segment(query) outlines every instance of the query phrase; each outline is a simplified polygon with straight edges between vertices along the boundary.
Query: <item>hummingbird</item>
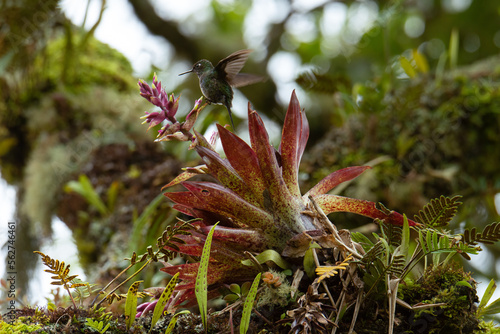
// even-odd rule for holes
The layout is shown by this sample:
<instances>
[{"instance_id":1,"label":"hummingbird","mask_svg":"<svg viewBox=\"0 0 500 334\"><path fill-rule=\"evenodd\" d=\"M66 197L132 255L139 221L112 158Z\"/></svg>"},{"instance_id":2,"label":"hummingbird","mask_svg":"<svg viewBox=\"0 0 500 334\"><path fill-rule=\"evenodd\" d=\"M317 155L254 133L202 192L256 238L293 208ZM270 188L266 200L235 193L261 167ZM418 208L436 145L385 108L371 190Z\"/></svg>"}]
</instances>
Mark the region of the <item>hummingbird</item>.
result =
<instances>
[{"instance_id":1,"label":"hummingbird","mask_svg":"<svg viewBox=\"0 0 500 334\"><path fill-rule=\"evenodd\" d=\"M247 59L251 50L240 50L231 54L218 62L215 68L211 62L205 59L200 60L193 65L192 69L183 73L178 76L190 73L196 73L199 79L200 88L204 96L209 104L220 104L225 106L229 114L232 127L234 129L231 110L233 97L233 92L232 87L241 87L262 81L264 78L260 76L246 73L239 73Z\"/></svg>"}]
</instances>

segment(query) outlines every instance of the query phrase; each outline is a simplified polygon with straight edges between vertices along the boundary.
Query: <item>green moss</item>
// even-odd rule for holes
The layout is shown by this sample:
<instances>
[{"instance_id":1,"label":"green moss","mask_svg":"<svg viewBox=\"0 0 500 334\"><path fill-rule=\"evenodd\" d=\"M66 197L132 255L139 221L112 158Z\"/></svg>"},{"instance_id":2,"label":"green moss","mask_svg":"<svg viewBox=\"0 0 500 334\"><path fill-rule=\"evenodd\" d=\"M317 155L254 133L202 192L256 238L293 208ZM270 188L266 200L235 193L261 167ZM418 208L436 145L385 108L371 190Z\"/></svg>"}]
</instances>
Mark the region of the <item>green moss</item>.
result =
<instances>
[{"instance_id":1,"label":"green moss","mask_svg":"<svg viewBox=\"0 0 500 334\"><path fill-rule=\"evenodd\" d=\"M488 322L487 323L483 321L479 324L479 328L477 332L476 330L477 333L488 334L500 334L500 327L498 327L492 322L494 321Z\"/></svg>"},{"instance_id":2,"label":"green moss","mask_svg":"<svg viewBox=\"0 0 500 334\"><path fill-rule=\"evenodd\" d=\"M41 325L33 324L29 324L23 323L19 318L17 321L12 324L6 323L5 321L1 321L0 324L0 332L6 334L27 333L31 333L43 327ZM41 333L45 333L47 332L43 332Z\"/></svg>"},{"instance_id":3,"label":"green moss","mask_svg":"<svg viewBox=\"0 0 500 334\"><path fill-rule=\"evenodd\" d=\"M426 270L423 276L416 282L409 282L405 285L400 285L400 293L399 297L409 304L414 305L418 303L426 303L430 304L445 303L443 306L420 310L414 312L409 314L406 323L401 326L407 329L416 329L422 327L426 328L425 333L471 333L478 328L479 322L476 315L476 307L475 302L479 302L476 293L476 283L471 277L470 273L465 273L462 268L456 265L445 265L447 266L430 267ZM467 286L468 283L471 287Z\"/></svg>"},{"instance_id":4,"label":"green moss","mask_svg":"<svg viewBox=\"0 0 500 334\"><path fill-rule=\"evenodd\" d=\"M135 81L132 75L132 68L128 60L121 53L91 36L89 37L78 32L71 32L63 35L61 34L47 44L46 52L40 55L35 61L35 66L41 66L43 69L43 77L49 82L56 86L62 83L69 89L74 92L79 92L95 85L100 85L113 88L119 91L129 90L135 86Z\"/></svg>"}]
</instances>

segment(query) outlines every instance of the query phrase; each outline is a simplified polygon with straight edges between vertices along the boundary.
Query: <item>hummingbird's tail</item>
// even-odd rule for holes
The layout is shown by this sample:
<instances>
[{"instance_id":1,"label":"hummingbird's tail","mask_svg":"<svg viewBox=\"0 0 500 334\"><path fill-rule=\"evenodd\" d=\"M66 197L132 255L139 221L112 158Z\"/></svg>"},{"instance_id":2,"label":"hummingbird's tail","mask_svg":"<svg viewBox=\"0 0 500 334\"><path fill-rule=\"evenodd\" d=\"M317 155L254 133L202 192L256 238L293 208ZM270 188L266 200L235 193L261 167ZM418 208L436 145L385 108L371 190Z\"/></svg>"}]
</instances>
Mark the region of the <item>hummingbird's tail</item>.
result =
<instances>
[{"instance_id":1,"label":"hummingbird's tail","mask_svg":"<svg viewBox=\"0 0 500 334\"><path fill-rule=\"evenodd\" d=\"M225 104L225 106L229 114L230 119L231 123L231 125L234 132L235 130L234 124L233 122L231 108L228 104Z\"/></svg>"}]
</instances>

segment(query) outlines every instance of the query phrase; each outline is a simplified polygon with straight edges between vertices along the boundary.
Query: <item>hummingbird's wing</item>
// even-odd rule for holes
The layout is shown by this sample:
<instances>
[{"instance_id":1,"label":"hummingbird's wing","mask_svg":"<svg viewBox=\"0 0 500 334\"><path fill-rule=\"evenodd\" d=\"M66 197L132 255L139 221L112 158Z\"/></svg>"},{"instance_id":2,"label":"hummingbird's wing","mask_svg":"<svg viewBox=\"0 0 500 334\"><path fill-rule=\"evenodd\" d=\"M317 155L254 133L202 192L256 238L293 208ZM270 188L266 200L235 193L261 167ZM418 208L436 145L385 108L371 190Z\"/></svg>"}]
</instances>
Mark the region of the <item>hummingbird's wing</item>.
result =
<instances>
[{"instance_id":1,"label":"hummingbird's wing","mask_svg":"<svg viewBox=\"0 0 500 334\"><path fill-rule=\"evenodd\" d=\"M240 71L244 65L249 55L252 50L240 50L233 53L227 57L223 59L216 65L215 70L224 77L222 78L225 80L231 85L233 80Z\"/></svg>"},{"instance_id":2,"label":"hummingbird's wing","mask_svg":"<svg viewBox=\"0 0 500 334\"><path fill-rule=\"evenodd\" d=\"M251 74L245 73L239 73L229 82L231 86L236 87L236 88L245 86L264 81L266 80L266 77L265 77L258 75Z\"/></svg>"}]
</instances>

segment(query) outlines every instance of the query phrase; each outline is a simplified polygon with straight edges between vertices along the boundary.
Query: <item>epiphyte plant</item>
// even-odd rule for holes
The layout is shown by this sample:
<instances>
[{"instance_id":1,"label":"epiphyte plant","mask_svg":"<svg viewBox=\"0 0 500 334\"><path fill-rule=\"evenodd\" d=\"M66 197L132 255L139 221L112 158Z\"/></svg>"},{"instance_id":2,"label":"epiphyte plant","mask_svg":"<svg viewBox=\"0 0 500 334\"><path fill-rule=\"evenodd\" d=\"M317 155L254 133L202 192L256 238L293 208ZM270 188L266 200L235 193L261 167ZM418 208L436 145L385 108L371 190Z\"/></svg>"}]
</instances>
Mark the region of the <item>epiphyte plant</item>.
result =
<instances>
[{"instance_id":1,"label":"epiphyte plant","mask_svg":"<svg viewBox=\"0 0 500 334\"><path fill-rule=\"evenodd\" d=\"M247 266L241 262L255 255L271 249L286 257L302 257L313 239L326 248L340 247L351 253L357 253L342 242L335 227L324 215L334 212L350 212L402 226L403 215L369 201L328 194L330 190L342 183L353 179L371 167L359 166L346 168L333 172L302 196L300 191L298 174L300 161L305 149L309 134L309 128L306 116L293 91L283 127L281 142L277 149L270 144L269 137L263 122L258 113L248 106L250 145L233 133L218 124L217 127L225 158L221 156L203 136L195 131L191 138L186 136L205 164L187 169L163 188L168 188L181 184L187 191L166 192L165 196L174 202L174 208L186 215L201 219L193 223L195 229L191 235L180 236L185 244L178 244L179 252L192 257L200 257L208 232L218 222L213 234L212 247L208 272L209 297L217 295L217 287L225 283L251 281L260 270L259 265ZM175 300L179 304L186 300L193 300L196 275L200 263L195 262L161 268L172 276L179 271L182 282L176 287L183 293ZM197 174L211 175L216 181L190 181ZM145 93L151 90L147 84L140 81L141 95L148 98ZM158 89L155 94L167 96L163 89ZM155 89L161 86L160 82L155 82ZM418 224L410 220L410 226Z\"/></svg>"}]
</instances>

